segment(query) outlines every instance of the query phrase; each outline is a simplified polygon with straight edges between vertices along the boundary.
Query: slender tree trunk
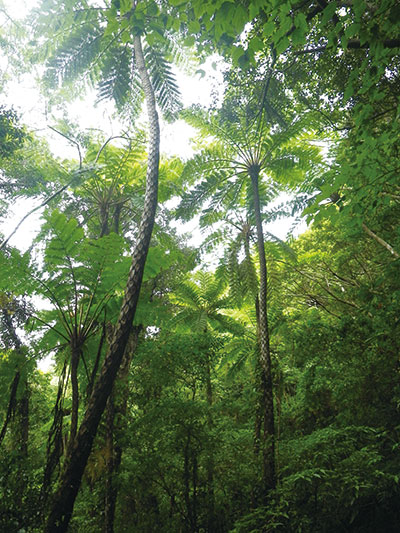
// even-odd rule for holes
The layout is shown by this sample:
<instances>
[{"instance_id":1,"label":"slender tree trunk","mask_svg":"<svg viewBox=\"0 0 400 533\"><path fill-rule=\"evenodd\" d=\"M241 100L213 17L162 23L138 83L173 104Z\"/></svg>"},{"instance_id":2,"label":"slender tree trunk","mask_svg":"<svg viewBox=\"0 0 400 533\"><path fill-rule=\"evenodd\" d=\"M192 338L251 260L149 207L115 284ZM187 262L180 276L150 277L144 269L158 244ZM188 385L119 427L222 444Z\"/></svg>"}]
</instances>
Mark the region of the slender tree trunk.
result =
<instances>
[{"instance_id":1,"label":"slender tree trunk","mask_svg":"<svg viewBox=\"0 0 400 533\"><path fill-rule=\"evenodd\" d=\"M22 510L24 508L23 504L26 487L26 483L28 467L29 422L29 385L26 373L23 373L21 377L20 386L22 390L22 397L18 400L15 414L17 424L14 425L13 435L14 449L18 452L16 466L17 470L16 487L16 491L14 497L15 507ZM26 519L23 515L20 518L20 527L22 528Z\"/></svg>"},{"instance_id":2,"label":"slender tree trunk","mask_svg":"<svg viewBox=\"0 0 400 533\"><path fill-rule=\"evenodd\" d=\"M215 513L214 490L214 456L212 448L211 446L208 451L207 462L206 466L207 470L207 529L209 533L215 531ZM213 395L211 377L211 357L209 352L206 353L206 392L208 408L207 413L207 421L208 431L211 432L213 427L213 422L211 410L213 403Z\"/></svg>"},{"instance_id":3,"label":"slender tree trunk","mask_svg":"<svg viewBox=\"0 0 400 533\"><path fill-rule=\"evenodd\" d=\"M113 215L113 231L117 234L119 234L120 221L122 208L123 206L123 202L119 202L115 207Z\"/></svg>"},{"instance_id":4,"label":"slender tree trunk","mask_svg":"<svg viewBox=\"0 0 400 533\"><path fill-rule=\"evenodd\" d=\"M53 474L56 468L58 468L60 463L60 458L63 453L64 448L63 439L63 420L64 416L63 401L65 392L67 377L67 360L65 360L59 381L56 402L55 401L53 422L49 432L46 455L46 462L41 490L41 496L42 508L43 510L47 509L47 504L51 486Z\"/></svg>"},{"instance_id":5,"label":"slender tree trunk","mask_svg":"<svg viewBox=\"0 0 400 533\"><path fill-rule=\"evenodd\" d=\"M0 446L5 436L8 425L11 419L16 406L16 398L18 386L20 379L20 375L21 377L20 371L17 371L10 387L10 397L9 401L6 415L0 434Z\"/></svg>"},{"instance_id":6,"label":"slender tree trunk","mask_svg":"<svg viewBox=\"0 0 400 533\"><path fill-rule=\"evenodd\" d=\"M109 234L108 220L109 216L108 207L103 205L101 205L100 210L100 237L102 237Z\"/></svg>"},{"instance_id":7,"label":"slender tree trunk","mask_svg":"<svg viewBox=\"0 0 400 533\"><path fill-rule=\"evenodd\" d=\"M76 436L78 425L79 399L78 369L80 358L81 352L80 347L77 340L75 335L71 341L71 356L70 371L71 381L72 395L71 418L70 434L69 437L68 447L72 448Z\"/></svg>"},{"instance_id":8,"label":"slender tree trunk","mask_svg":"<svg viewBox=\"0 0 400 533\"><path fill-rule=\"evenodd\" d=\"M196 449L194 447L192 450L192 479L193 493L193 497L192 501L193 501L192 507L193 513L193 531L196 532L197 530L197 516L198 512L197 497L198 473L198 465Z\"/></svg>"},{"instance_id":9,"label":"slender tree trunk","mask_svg":"<svg viewBox=\"0 0 400 533\"><path fill-rule=\"evenodd\" d=\"M27 372L22 368L26 360L22 348L22 343L18 335L10 313L9 314L8 309L2 308L4 323L15 350L15 354L19 360L20 368L17 370L10 388L10 397L5 420L0 433L0 445L5 436L9 422L13 418L12 444L15 451L16 467L16 489L14 497L16 508L23 509L22 505L26 488L26 475L28 452L29 426L29 390ZM20 527L23 526L24 517L22 513L20 520ZM22 390L21 398L17 400L17 392Z\"/></svg>"},{"instance_id":10,"label":"slender tree trunk","mask_svg":"<svg viewBox=\"0 0 400 533\"><path fill-rule=\"evenodd\" d=\"M87 387L86 394L86 398L90 398L99 366L101 357L102 350L104 343L106 339L106 326L104 322L102 328L102 333L100 339L96 356L92 371L90 377Z\"/></svg>"},{"instance_id":11,"label":"slender tree trunk","mask_svg":"<svg viewBox=\"0 0 400 533\"><path fill-rule=\"evenodd\" d=\"M272 383L271 360L269 334L267 308L267 270L260 204L259 193L259 166L254 166L250 172L254 201L254 211L256 223L259 261L260 278L259 297L259 311L258 334L260 358L260 364L262 371L261 381L263 390L262 394L265 408L264 417L262 441L263 457L263 488L265 497L268 490L275 488L276 483L275 476L275 441L274 418L273 387Z\"/></svg>"},{"instance_id":12,"label":"slender tree trunk","mask_svg":"<svg viewBox=\"0 0 400 533\"><path fill-rule=\"evenodd\" d=\"M184 449L184 498L187 510L188 524L191 533L197 533L197 460L194 454L194 451L191 451L191 434L189 430ZM190 484L191 474L190 469L191 457L192 459L192 464L193 498L191 498L190 491Z\"/></svg>"},{"instance_id":13,"label":"slender tree trunk","mask_svg":"<svg viewBox=\"0 0 400 533\"><path fill-rule=\"evenodd\" d=\"M2 428L0 432L0 446L5 436L8 425L11 419L16 407L17 401L17 393L18 387L20 382L21 374L20 370L17 370L14 377L10 387L10 397L9 401L6 416ZM7 308L2 308L2 313L4 322L9 335L14 345L16 353L21 352L22 344L16 332L10 315Z\"/></svg>"},{"instance_id":14,"label":"slender tree trunk","mask_svg":"<svg viewBox=\"0 0 400 533\"><path fill-rule=\"evenodd\" d=\"M145 200L136 246L133 255L124 298L112 343L109 347L98 378L92 392L87 408L72 449L66 458L65 464L58 491L55 495L51 509L44 529L45 533L51 533L66 532L72 513L74 504L102 414L104 410L125 351L135 313L142 281L144 268L153 228L157 203L159 156L159 124L154 93L145 65L140 37L136 36L134 40L135 57L144 92L147 105L150 132Z\"/></svg>"},{"instance_id":15,"label":"slender tree trunk","mask_svg":"<svg viewBox=\"0 0 400 533\"><path fill-rule=\"evenodd\" d=\"M25 376L23 387L23 395L19 402L18 409L19 420L20 446L20 452L22 457L25 458L28 456L29 430L29 400L30 396L29 383L27 378Z\"/></svg>"},{"instance_id":16,"label":"slender tree trunk","mask_svg":"<svg viewBox=\"0 0 400 533\"><path fill-rule=\"evenodd\" d=\"M114 405L114 394L112 393L108 399L106 411L106 448L107 452L106 469L105 494L104 510L105 514L104 527L104 533L113 533L114 529L114 522L115 502L114 493L115 489L114 484L114 463L115 459L114 438L114 418L115 414Z\"/></svg>"}]
</instances>

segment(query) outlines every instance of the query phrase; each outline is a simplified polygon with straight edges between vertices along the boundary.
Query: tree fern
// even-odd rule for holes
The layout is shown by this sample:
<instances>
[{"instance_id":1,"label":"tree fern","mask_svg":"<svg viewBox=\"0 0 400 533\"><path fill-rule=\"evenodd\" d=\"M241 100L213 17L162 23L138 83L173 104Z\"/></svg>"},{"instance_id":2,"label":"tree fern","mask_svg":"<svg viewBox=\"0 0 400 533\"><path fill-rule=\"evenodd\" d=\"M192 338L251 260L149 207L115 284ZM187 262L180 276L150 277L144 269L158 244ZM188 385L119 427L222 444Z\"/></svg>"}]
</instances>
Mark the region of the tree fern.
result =
<instances>
[{"instance_id":1,"label":"tree fern","mask_svg":"<svg viewBox=\"0 0 400 533\"><path fill-rule=\"evenodd\" d=\"M42 3L42 9L34 21L36 32L42 43L40 55L47 61L46 79L49 84L57 86L77 80L92 86L97 86L98 101L113 99L118 112L125 118L127 114L132 118L137 116L143 99L133 51L132 34L143 33L143 19L149 20L148 41L153 43L145 48L145 58L159 107L167 119L173 118L181 107L180 94L172 68L171 60L184 65L184 50L179 44L179 40L170 37L157 23L153 16L160 11L155 3L144 8L140 3L136 8L140 23L127 14L132 8L131 2L120 3L118 10L115 4L110 7L89 6L83 1L71 6L57 0ZM151 38L155 30L157 38Z\"/></svg>"}]
</instances>

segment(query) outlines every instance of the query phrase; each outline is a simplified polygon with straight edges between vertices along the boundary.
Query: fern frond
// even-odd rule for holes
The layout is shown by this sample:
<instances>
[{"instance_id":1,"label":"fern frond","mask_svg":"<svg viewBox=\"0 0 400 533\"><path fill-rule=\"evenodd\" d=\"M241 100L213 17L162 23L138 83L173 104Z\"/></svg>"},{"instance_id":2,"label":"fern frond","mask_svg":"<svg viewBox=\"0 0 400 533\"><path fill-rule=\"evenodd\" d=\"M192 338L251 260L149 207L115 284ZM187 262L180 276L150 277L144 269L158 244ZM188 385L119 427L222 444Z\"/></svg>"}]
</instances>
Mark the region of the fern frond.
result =
<instances>
[{"instance_id":1,"label":"fern frond","mask_svg":"<svg viewBox=\"0 0 400 533\"><path fill-rule=\"evenodd\" d=\"M203 242L202 247L205 252L210 252L218 246L225 243L228 237L228 229L224 226L223 226L216 229L205 238ZM216 274L218 277L219 273L218 268Z\"/></svg>"},{"instance_id":2,"label":"fern frond","mask_svg":"<svg viewBox=\"0 0 400 533\"><path fill-rule=\"evenodd\" d=\"M201 299L198 286L192 281L189 280L181 283L173 295L171 295L171 302L180 306L185 305L189 307L201 307Z\"/></svg>"},{"instance_id":3,"label":"fern frond","mask_svg":"<svg viewBox=\"0 0 400 533\"><path fill-rule=\"evenodd\" d=\"M69 263L68 258L74 254L78 245L84 238L83 230L79 226L78 222L74 219L67 220L64 214L55 209L48 218L46 226L56 238L50 240L45 249L45 262L52 268L60 268L66 265L69 267Z\"/></svg>"},{"instance_id":4,"label":"fern frond","mask_svg":"<svg viewBox=\"0 0 400 533\"><path fill-rule=\"evenodd\" d=\"M180 91L176 82L176 77L172 70L172 66L165 56L165 50L157 46L154 46L145 48L145 56L146 62L152 82L153 87L155 92L158 105L167 119L173 118L182 107Z\"/></svg>"},{"instance_id":5,"label":"fern frond","mask_svg":"<svg viewBox=\"0 0 400 533\"><path fill-rule=\"evenodd\" d=\"M292 247L284 241L278 237L271 233L265 230L264 231L264 232L272 242L277 244L279 248L283 251L293 259L297 258L296 257L296 253Z\"/></svg>"},{"instance_id":6,"label":"fern frond","mask_svg":"<svg viewBox=\"0 0 400 533\"><path fill-rule=\"evenodd\" d=\"M254 298L258 294L259 284L255 266L254 262L251 256L246 256L241 264L241 269L243 277L243 283L246 289L246 292Z\"/></svg>"},{"instance_id":7,"label":"fern frond","mask_svg":"<svg viewBox=\"0 0 400 533\"><path fill-rule=\"evenodd\" d=\"M181 44L176 34L172 33L168 33L168 41L166 41L164 46L166 59L181 69L185 72L189 73L193 70L194 66L197 62L197 61L191 50Z\"/></svg>"},{"instance_id":8,"label":"fern frond","mask_svg":"<svg viewBox=\"0 0 400 533\"><path fill-rule=\"evenodd\" d=\"M234 302L236 306L240 307L243 295L243 293L240 281L239 270L239 263L238 256L241 246L241 236L239 235L235 240L231 242L227 254L227 268L229 283L230 295Z\"/></svg>"},{"instance_id":9,"label":"fern frond","mask_svg":"<svg viewBox=\"0 0 400 533\"><path fill-rule=\"evenodd\" d=\"M219 181L218 176L212 175L202 181L190 191L184 194L176 211L177 218L184 220L189 220L199 211L206 200L215 192L219 185Z\"/></svg>"},{"instance_id":10,"label":"fern frond","mask_svg":"<svg viewBox=\"0 0 400 533\"><path fill-rule=\"evenodd\" d=\"M217 137L216 130L209 119L209 115L204 109L199 106L193 106L189 108L182 111L180 115L188 124L200 132L203 137Z\"/></svg>"},{"instance_id":11,"label":"fern frond","mask_svg":"<svg viewBox=\"0 0 400 533\"><path fill-rule=\"evenodd\" d=\"M199 221L200 228L208 228L212 225L223 220L225 212L216 210L214 206L210 206L202 211Z\"/></svg>"},{"instance_id":12,"label":"fern frond","mask_svg":"<svg viewBox=\"0 0 400 533\"><path fill-rule=\"evenodd\" d=\"M83 77L89 72L89 68L93 65L95 59L99 54L105 43L102 43L103 33L103 29L97 26L89 25L84 25L77 28L62 44L54 53L47 63L47 72L46 79L56 85L60 85L65 82L69 82L78 77ZM91 77L95 76L95 72L91 69Z\"/></svg>"},{"instance_id":13,"label":"fern frond","mask_svg":"<svg viewBox=\"0 0 400 533\"><path fill-rule=\"evenodd\" d=\"M108 100L113 100L119 112L123 111L128 106L132 109L132 113L137 115L139 113L142 100L142 92L137 74L134 69L133 58L133 50L128 42L122 46L117 45L109 48L103 61L102 72L102 79L98 86L98 96L97 101Z\"/></svg>"}]
</instances>

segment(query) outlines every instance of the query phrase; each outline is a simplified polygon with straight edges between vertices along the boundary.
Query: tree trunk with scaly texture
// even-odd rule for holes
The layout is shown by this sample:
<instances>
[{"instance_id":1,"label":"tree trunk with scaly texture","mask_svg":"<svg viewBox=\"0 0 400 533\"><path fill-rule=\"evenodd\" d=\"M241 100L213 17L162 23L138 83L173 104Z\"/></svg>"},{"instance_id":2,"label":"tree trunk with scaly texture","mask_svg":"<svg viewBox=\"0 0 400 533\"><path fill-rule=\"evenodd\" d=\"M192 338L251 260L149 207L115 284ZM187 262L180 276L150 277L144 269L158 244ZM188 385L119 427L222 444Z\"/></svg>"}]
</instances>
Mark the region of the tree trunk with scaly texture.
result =
<instances>
[{"instance_id":1,"label":"tree trunk with scaly texture","mask_svg":"<svg viewBox=\"0 0 400 533\"><path fill-rule=\"evenodd\" d=\"M260 274L259 301L258 333L260 364L262 372L261 380L262 389L262 396L264 407L264 417L262 441L263 461L263 489L265 497L268 490L275 488L276 484L275 473L275 442L273 393L270 346L267 309L267 270L265 252L265 247L262 224L259 194L259 179L260 169L258 165L253 165L250 170L250 174L254 200L254 211L256 224Z\"/></svg>"},{"instance_id":2,"label":"tree trunk with scaly texture","mask_svg":"<svg viewBox=\"0 0 400 533\"><path fill-rule=\"evenodd\" d=\"M145 202L136 245L133 255L124 298L113 339L110 345L99 376L91 394L86 411L73 445L66 459L58 490L54 496L50 512L44 529L45 533L66 533L72 513L74 504L101 417L103 413L122 359L132 326L140 291L144 268L153 228L157 204L159 157L159 145L160 141L159 124L154 93L147 71L144 60L140 37L135 35L134 40L135 58L146 100L149 123L149 144Z\"/></svg>"}]
</instances>

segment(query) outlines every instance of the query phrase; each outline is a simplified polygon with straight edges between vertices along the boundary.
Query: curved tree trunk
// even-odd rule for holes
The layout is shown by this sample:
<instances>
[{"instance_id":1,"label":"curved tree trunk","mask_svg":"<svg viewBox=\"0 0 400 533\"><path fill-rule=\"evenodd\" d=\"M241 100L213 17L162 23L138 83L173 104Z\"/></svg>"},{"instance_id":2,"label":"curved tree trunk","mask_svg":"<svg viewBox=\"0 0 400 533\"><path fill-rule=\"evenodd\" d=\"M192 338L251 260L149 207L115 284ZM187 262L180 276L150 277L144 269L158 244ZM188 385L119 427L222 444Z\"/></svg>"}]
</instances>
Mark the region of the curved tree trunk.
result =
<instances>
[{"instance_id":1,"label":"curved tree trunk","mask_svg":"<svg viewBox=\"0 0 400 533\"><path fill-rule=\"evenodd\" d=\"M140 37L136 36L134 40L134 46L136 62L144 91L147 107L150 130L145 202L135 250L133 255L124 298L113 338L104 361L98 378L92 392L88 405L73 446L67 456L58 491L55 495L45 528L45 533L66 532L72 513L74 504L102 414L104 410L120 365L132 326L140 291L144 268L153 228L157 203L159 156L159 124L154 93L145 65Z\"/></svg>"},{"instance_id":2,"label":"curved tree trunk","mask_svg":"<svg viewBox=\"0 0 400 533\"><path fill-rule=\"evenodd\" d=\"M271 360L269 334L267 310L267 270L265 252L265 247L262 224L259 194L259 174L260 170L258 166L255 166L251 169L250 174L254 199L254 211L256 224L260 274L259 303L258 335L260 356L260 364L262 372L261 378L262 390L261 392L264 405L264 417L262 441L263 459L263 482L264 498L267 491L274 488L276 484L275 475L275 441L274 418L273 387L272 383Z\"/></svg>"}]
</instances>

